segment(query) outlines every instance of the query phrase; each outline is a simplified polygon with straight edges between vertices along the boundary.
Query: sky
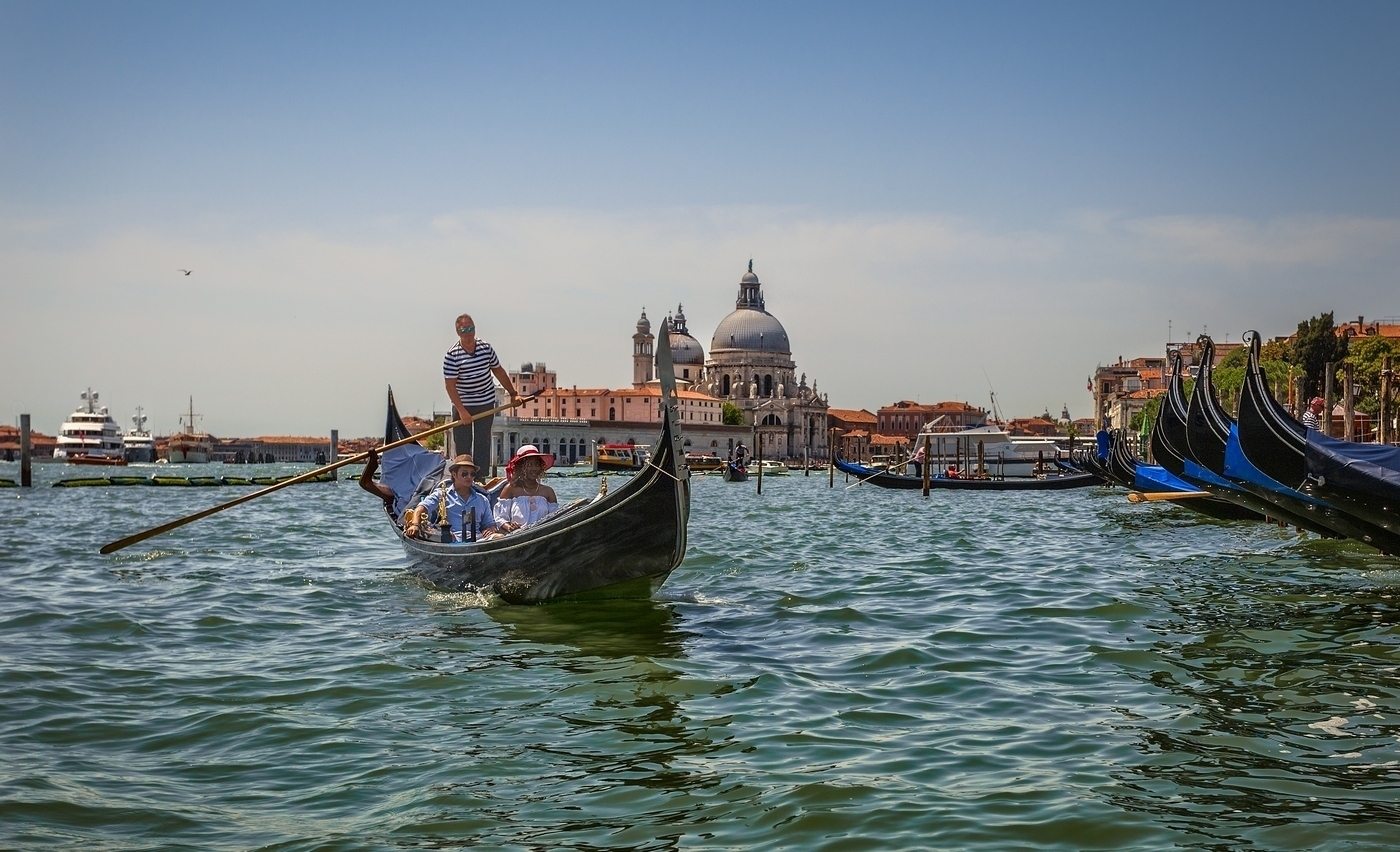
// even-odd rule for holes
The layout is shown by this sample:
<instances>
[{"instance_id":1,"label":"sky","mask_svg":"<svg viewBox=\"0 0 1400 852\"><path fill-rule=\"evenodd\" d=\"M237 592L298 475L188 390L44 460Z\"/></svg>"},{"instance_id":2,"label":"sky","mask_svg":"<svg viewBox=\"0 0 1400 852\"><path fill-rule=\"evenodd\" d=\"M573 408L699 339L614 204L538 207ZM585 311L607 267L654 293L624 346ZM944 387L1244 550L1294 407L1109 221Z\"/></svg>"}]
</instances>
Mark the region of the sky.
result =
<instances>
[{"instance_id":1,"label":"sky","mask_svg":"<svg viewBox=\"0 0 1400 852\"><path fill-rule=\"evenodd\" d=\"M680 304L706 351L751 258L797 363L834 407L875 409L900 399L987 401L992 387L1006 416L1092 411L1085 380L1099 363L1161 353L1168 337L1289 334L1300 320L1331 309L1339 318L1400 316L1400 3L1083 3L66 3L0 1L0 418L52 434L90 386L124 426L140 404L157 432L173 431L190 401L216 436L374 434L382 430L385 388L391 384L405 414L446 409L440 366L457 314L468 311L509 368L544 360L564 385L625 387L631 380L631 336L643 307L654 323Z\"/></svg>"}]
</instances>

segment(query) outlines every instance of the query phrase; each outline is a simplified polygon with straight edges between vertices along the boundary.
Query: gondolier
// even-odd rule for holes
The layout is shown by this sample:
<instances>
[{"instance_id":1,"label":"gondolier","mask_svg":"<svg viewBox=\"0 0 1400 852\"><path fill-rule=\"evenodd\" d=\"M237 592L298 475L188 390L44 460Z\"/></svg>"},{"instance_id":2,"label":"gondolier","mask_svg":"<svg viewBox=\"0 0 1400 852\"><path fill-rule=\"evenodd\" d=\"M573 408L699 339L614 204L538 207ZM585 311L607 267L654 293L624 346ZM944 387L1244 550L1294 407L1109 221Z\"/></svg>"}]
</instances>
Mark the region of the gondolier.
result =
<instances>
[{"instance_id":1,"label":"gondolier","mask_svg":"<svg viewBox=\"0 0 1400 852\"><path fill-rule=\"evenodd\" d=\"M493 374L507 392L513 404L518 398L518 394L506 370L502 366L492 345L477 338L474 320L469 314L463 314L454 321L459 340L445 355L443 368L444 380L449 399L459 419L464 420L495 407L495 388L492 379ZM492 462L491 431L493 416L487 416L453 429L454 454L466 453L479 460L483 467L489 470Z\"/></svg>"}]
</instances>

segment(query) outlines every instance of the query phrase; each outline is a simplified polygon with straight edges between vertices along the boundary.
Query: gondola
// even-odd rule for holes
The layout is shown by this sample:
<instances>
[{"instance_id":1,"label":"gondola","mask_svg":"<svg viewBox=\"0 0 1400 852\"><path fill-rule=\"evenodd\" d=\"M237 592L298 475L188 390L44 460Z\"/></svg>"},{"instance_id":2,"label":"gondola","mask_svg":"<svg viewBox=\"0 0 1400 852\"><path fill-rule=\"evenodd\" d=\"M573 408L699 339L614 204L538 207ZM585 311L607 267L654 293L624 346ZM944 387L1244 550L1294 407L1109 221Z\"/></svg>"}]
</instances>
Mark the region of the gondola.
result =
<instances>
[{"instance_id":1,"label":"gondola","mask_svg":"<svg viewBox=\"0 0 1400 852\"><path fill-rule=\"evenodd\" d=\"M1192 473L1208 475L1177 446L1186 447L1186 414L1188 406L1185 394L1181 354L1173 351L1170 356L1171 368L1167 391L1161 398L1158 414L1149 437L1153 457L1162 468L1178 480L1197 490L1209 490L1213 496L1180 501L1180 505L1219 520L1241 520L1264 521L1266 515L1254 509L1218 496L1215 491L1205 487L1202 479L1192 477Z\"/></svg>"},{"instance_id":2,"label":"gondola","mask_svg":"<svg viewBox=\"0 0 1400 852\"><path fill-rule=\"evenodd\" d=\"M1036 478L1019 477L1003 479L954 478L939 475L930 477L929 484L930 489L982 491L1040 491L1063 490L1097 485L1101 481L1092 472ZM923 488L923 478L919 476L894 474L845 461L837 457L834 461L836 467L843 472L859 477L861 481L884 488L910 490Z\"/></svg>"},{"instance_id":3,"label":"gondola","mask_svg":"<svg viewBox=\"0 0 1400 852\"><path fill-rule=\"evenodd\" d=\"M1225 452L1224 475L1257 495L1297 514L1303 514L1338 535L1364 542L1388 552L1400 552L1400 536L1315 496L1304 493L1270 477L1254 464L1244 451L1240 436L1241 428L1239 422L1231 422ZM1250 363L1246 370L1246 378L1241 392L1240 413L1255 412L1273 400L1257 358L1262 341L1257 332L1251 331L1244 336L1250 341Z\"/></svg>"},{"instance_id":4,"label":"gondola","mask_svg":"<svg viewBox=\"0 0 1400 852\"><path fill-rule=\"evenodd\" d=\"M725 463L722 476L725 482L744 482L748 480L749 476L746 467L733 461Z\"/></svg>"},{"instance_id":5,"label":"gondola","mask_svg":"<svg viewBox=\"0 0 1400 852\"><path fill-rule=\"evenodd\" d=\"M1308 496L1324 502L1351 517L1395 535L1400 535L1400 448L1339 441L1301 425L1269 394L1259 362L1259 343L1257 334L1251 348L1238 426L1241 451L1264 475ZM1391 554L1397 550L1377 544Z\"/></svg>"},{"instance_id":6,"label":"gondola","mask_svg":"<svg viewBox=\"0 0 1400 852\"><path fill-rule=\"evenodd\" d=\"M1225 460L1232 422L1215 395L1213 380L1214 341L1203 335L1197 339L1200 362L1195 386L1189 402L1185 431L1188 455L1205 471L1234 490L1228 492L1229 499L1262 513L1272 519L1331 538L1345 537L1281 493L1273 493L1255 483L1234 481L1225 476Z\"/></svg>"},{"instance_id":7,"label":"gondola","mask_svg":"<svg viewBox=\"0 0 1400 852\"><path fill-rule=\"evenodd\" d=\"M686 549L690 486L682 445L673 366L670 359L669 322L662 320L656 348L663 410L661 433L648 464L616 490L564 506L551 517L505 537L469 543L443 543L406 537L389 507L385 511L412 564L412 570L431 584L449 590L488 589L509 603L537 603L564 596L628 597L650 595L682 560ZM391 403L387 441L408 435Z\"/></svg>"}]
</instances>

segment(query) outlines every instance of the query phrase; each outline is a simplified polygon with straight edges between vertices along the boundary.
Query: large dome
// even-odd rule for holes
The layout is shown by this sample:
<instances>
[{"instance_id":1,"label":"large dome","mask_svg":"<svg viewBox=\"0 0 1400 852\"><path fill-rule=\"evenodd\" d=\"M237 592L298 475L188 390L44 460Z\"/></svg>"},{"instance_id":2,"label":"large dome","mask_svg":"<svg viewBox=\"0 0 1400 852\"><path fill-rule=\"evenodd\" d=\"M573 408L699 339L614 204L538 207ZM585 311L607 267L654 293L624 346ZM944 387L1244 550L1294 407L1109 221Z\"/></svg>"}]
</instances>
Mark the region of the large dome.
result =
<instances>
[{"instance_id":1,"label":"large dome","mask_svg":"<svg viewBox=\"0 0 1400 852\"><path fill-rule=\"evenodd\" d=\"M787 334L781 323L766 311L760 282L753 270L753 263L750 259L748 270L742 277L735 310L721 321L712 338L711 351L734 350L764 351L791 354L791 349Z\"/></svg>"},{"instance_id":2,"label":"large dome","mask_svg":"<svg viewBox=\"0 0 1400 852\"><path fill-rule=\"evenodd\" d=\"M719 323L712 339L711 352L736 349L741 350L767 351L790 354L791 350L787 333L780 322L773 316L765 311L748 308L734 310Z\"/></svg>"}]
</instances>

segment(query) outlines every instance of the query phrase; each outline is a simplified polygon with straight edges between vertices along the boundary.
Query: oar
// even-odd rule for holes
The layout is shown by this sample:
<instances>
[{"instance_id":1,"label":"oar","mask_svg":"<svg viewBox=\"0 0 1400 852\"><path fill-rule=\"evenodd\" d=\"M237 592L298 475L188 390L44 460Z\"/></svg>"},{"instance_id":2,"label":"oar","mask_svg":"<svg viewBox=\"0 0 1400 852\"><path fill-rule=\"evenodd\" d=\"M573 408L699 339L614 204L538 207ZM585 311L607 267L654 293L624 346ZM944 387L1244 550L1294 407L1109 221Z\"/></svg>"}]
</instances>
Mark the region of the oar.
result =
<instances>
[{"instance_id":1,"label":"oar","mask_svg":"<svg viewBox=\"0 0 1400 852\"><path fill-rule=\"evenodd\" d=\"M367 459L370 453L366 451L243 496L230 501L107 544L100 549L100 554L109 554L198 520L277 491L283 488L309 480L320 474ZM468 424L477 419L517 407L539 396L538 392L511 403L472 416L465 420L454 420L397 441L392 442L376 449L378 453L419 441L427 437L444 432L454 427Z\"/></svg>"},{"instance_id":2,"label":"oar","mask_svg":"<svg viewBox=\"0 0 1400 852\"><path fill-rule=\"evenodd\" d=\"M1202 491L1188 491L1184 492L1130 492L1126 498L1133 503L1179 500L1211 496L1210 492Z\"/></svg>"},{"instance_id":3,"label":"oar","mask_svg":"<svg viewBox=\"0 0 1400 852\"><path fill-rule=\"evenodd\" d=\"M847 486L845 490L849 490L867 482L879 475L889 473L888 469L884 470L878 470L863 479L859 479L854 483Z\"/></svg>"}]
</instances>

